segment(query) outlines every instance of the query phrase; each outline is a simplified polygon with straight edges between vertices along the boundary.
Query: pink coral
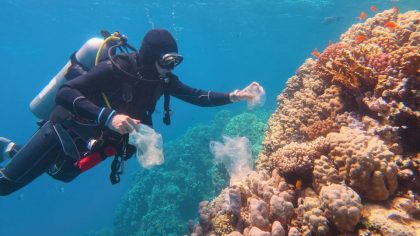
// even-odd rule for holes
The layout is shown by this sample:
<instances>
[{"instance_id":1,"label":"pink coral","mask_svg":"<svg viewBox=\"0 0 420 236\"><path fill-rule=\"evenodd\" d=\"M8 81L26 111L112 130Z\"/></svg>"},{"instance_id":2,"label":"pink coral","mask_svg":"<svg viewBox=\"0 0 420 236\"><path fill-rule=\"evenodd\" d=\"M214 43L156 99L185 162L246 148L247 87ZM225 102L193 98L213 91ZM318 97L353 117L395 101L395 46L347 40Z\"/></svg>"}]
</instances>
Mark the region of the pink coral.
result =
<instances>
[{"instance_id":1,"label":"pink coral","mask_svg":"<svg viewBox=\"0 0 420 236\"><path fill-rule=\"evenodd\" d=\"M379 53L371 56L368 60L368 65L373 68L376 73L379 74L384 74L386 73L386 69L389 67L390 63L390 58L389 54L385 53Z\"/></svg>"}]
</instances>

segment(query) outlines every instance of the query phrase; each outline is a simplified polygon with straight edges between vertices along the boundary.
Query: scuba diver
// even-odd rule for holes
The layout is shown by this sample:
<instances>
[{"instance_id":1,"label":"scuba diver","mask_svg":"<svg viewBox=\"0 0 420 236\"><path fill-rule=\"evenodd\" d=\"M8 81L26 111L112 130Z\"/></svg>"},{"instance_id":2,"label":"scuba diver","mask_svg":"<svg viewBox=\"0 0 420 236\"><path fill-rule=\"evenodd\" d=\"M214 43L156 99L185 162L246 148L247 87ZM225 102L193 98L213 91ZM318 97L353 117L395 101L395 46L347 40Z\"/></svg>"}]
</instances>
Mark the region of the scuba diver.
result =
<instances>
[{"instance_id":1,"label":"scuba diver","mask_svg":"<svg viewBox=\"0 0 420 236\"><path fill-rule=\"evenodd\" d=\"M17 144L6 138L0 137L0 161L9 160L5 166L0 168L0 195L4 196L12 193L28 184L43 173L48 173L51 177L64 182L70 182L80 174L96 165L108 157L114 156L111 166L110 181L114 184L118 183L125 162L136 150L134 146L128 144L128 134L140 123L152 126L152 117L156 104L160 97L164 96L164 116L163 120L166 125L170 125L170 97L172 96L192 104L200 106L219 106L249 99L253 96L245 90L237 90L227 93L196 89L183 84L171 71L184 60L179 53L176 41L168 31L163 29L154 29L147 32L138 51L115 54L116 49L125 46L132 48L123 40L109 48L107 57L102 60L90 69L84 67L73 54L70 67L65 73L65 82L59 88L55 95L55 103L54 108L48 118L39 122L39 128L26 144L22 146ZM250 85L259 85L254 82Z\"/></svg>"}]
</instances>

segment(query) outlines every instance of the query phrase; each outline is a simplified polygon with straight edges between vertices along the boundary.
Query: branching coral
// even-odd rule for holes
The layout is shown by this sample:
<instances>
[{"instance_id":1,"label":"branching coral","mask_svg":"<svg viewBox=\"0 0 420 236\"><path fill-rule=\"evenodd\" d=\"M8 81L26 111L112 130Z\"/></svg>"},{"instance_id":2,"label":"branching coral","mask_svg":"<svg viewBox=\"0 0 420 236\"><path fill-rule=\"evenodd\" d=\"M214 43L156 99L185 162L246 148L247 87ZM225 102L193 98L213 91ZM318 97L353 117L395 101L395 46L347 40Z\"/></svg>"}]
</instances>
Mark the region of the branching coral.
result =
<instances>
[{"instance_id":1,"label":"branching coral","mask_svg":"<svg viewBox=\"0 0 420 236\"><path fill-rule=\"evenodd\" d=\"M332 45L326 49L326 55L321 54L320 58L317 63L317 67L316 67L320 77L326 78L332 81L341 84L345 87L351 89L358 89L364 86L373 86L377 83L373 75L373 70L364 64L366 60L365 55L368 52L362 48L358 48L358 50L351 48L347 45L343 44L336 45L338 46Z\"/></svg>"}]
</instances>

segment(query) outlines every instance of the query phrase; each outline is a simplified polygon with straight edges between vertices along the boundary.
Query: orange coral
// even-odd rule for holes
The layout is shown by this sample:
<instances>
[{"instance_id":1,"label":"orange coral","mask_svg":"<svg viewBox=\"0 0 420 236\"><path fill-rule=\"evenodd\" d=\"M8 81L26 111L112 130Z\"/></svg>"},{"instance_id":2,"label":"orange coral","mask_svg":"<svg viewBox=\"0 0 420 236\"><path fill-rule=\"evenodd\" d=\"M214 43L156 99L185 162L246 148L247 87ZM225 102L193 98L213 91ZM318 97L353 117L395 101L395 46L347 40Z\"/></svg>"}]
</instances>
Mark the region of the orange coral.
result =
<instances>
[{"instance_id":1,"label":"orange coral","mask_svg":"<svg viewBox=\"0 0 420 236\"><path fill-rule=\"evenodd\" d=\"M316 66L319 76L340 84L349 89L356 90L362 88L371 90L375 88L380 75L387 75L401 78L414 75L419 72L420 64L420 57L418 43L416 39L420 38L416 25L419 21L414 14L406 14L398 18L394 11L387 11L382 13L375 19L369 20L363 25L355 25L341 37L343 42L328 46L320 56ZM393 19L399 25L392 30L386 28L385 23ZM353 35L366 35L367 39L357 41Z\"/></svg>"},{"instance_id":2,"label":"orange coral","mask_svg":"<svg viewBox=\"0 0 420 236\"><path fill-rule=\"evenodd\" d=\"M386 69L389 67L390 63L390 58L389 54L383 53L379 53L372 55L369 59L368 65L373 68L376 73L379 74L386 74Z\"/></svg>"},{"instance_id":3,"label":"orange coral","mask_svg":"<svg viewBox=\"0 0 420 236\"><path fill-rule=\"evenodd\" d=\"M372 68L370 68L364 65L367 60L365 56L368 52L361 47L356 47L350 48L344 44L332 45L325 50L326 55L321 54L320 59L317 64L317 69L321 77L327 78L342 85L347 88L352 89L358 89L365 85L370 87L375 85L376 81L374 77Z\"/></svg>"}]
</instances>

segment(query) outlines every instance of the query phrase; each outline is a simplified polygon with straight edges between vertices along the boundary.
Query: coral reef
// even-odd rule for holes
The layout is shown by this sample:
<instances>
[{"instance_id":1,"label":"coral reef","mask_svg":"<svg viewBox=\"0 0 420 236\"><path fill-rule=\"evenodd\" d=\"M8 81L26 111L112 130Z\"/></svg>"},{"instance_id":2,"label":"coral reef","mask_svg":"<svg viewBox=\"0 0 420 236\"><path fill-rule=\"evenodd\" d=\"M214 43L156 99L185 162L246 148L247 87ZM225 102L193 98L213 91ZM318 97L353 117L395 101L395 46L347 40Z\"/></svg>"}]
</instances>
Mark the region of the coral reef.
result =
<instances>
[{"instance_id":1,"label":"coral reef","mask_svg":"<svg viewBox=\"0 0 420 236\"><path fill-rule=\"evenodd\" d=\"M412 193L407 196L395 198L391 203L384 205L386 206L375 204L366 204L363 211L364 219L364 224L367 225L370 230L379 232L383 235L391 235L412 236L420 234L420 220L413 218L413 214L420 212L420 207L418 203L417 204Z\"/></svg>"},{"instance_id":2,"label":"coral reef","mask_svg":"<svg viewBox=\"0 0 420 236\"><path fill-rule=\"evenodd\" d=\"M247 235L268 235L274 231L281 236L284 229L290 222L294 215L294 206L291 201L294 199L295 192L293 186L288 185L282 177L275 172L270 176L262 172L252 172L240 186L231 186L227 188L216 198L210 203L206 203L200 204L200 220L193 230L194 233L200 229L207 228L203 235L214 233L217 235L225 235L220 233L220 227L208 224L208 220L203 221L202 218L208 219L208 216L213 217L219 214L230 214L234 215L235 220L230 224L234 229ZM225 207L232 202L228 196L232 193L238 193L239 190L241 197L241 201L235 201L235 203L240 203L241 207ZM239 214L234 212L232 209L239 209ZM274 226L272 222L276 222L281 224Z\"/></svg>"},{"instance_id":3,"label":"coral reef","mask_svg":"<svg viewBox=\"0 0 420 236\"><path fill-rule=\"evenodd\" d=\"M306 188L304 191L303 197L298 200L299 204L298 209L299 215L302 219L302 230L304 235L311 235L311 233L318 235L325 235L329 232L328 221L326 217L324 212L321 207L321 203L316 193L310 188Z\"/></svg>"},{"instance_id":4,"label":"coral reef","mask_svg":"<svg viewBox=\"0 0 420 236\"><path fill-rule=\"evenodd\" d=\"M243 113L236 116L229 120L224 129L224 134L228 136L236 136L247 137L250 141L252 145L251 150L253 155L253 159L256 160L259 154L262 149L262 145L263 135L260 135L266 130L267 126L267 122L269 115L267 111L260 110L255 113Z\"/></svg>"},{"instance_id":5,"label":"coral reef","mask_svg":"<svg viewBox=\"0 0 420 236\"><path fill-rule=\"evenodd\" d=\"M200 219L194 227L194 232L201 229L199 236L222 235L211 219L222 214L231 214L235 216L230 229L245 235L419 235L420 212L418 194L420 190L420 93L420 12L412 11L401 14L394 10L387 10L364 22L353 25L341 37L340 42L328 46L316 60L308 59L286 83L286 87L277 98L277 108L269 119L261 152L256 163L256 170L234 186L229 186L217 197L200 209ZM239 190L241 198L234 210L225 207L227 193ZM390 21L395 22L396 28L388 28L385 24ZM202 221L202 212L206 212L207 221ZM363 35L363 40L357 39L357 35Z\"/></svg>"},{"instance_id":6,"label":"coral reef","mask_svg":"<svg viewBox=\"0 0 420 236\"><path fill-rule=\"evenodd\" d=\"M358 194L350 188L346 186L336 184L332 184L324 187L321 189L320 194L321 207L325 209L325 214L328 219L342 232L347 231L352 231L355 225L359 222L361 215L361 209L362 207L361 200Z\"/></svg>"},{"instance_id":7,"label":"coral reef","mask_svg":"<svg viewBox=\"0 0 420 236\"><path fill-rule=\"evenodd\" d=\"M216 216L215 216L212 222L212 223L214 227L214 231L216 234L217 235L225 235L230 233L234 231L233 222L233 215L229 214L220 214Z\"/></svg>"},{"instance_id":8,"label":"coral reef","mask_svg":"<svg viewBox=\"0 0 420 236\"><path fill-rule=\"evenodd\" d=\"M348 185L354 189L364 197L368 199L377 200L387 200L390 194L394 193L398 186L397 179L397 170L396 166L393 162L394 153L390 151L383 141L376 136L370 136L358 129L354 129L347 127L342 127L339 133L334 132L326 135L330 146L329 158L334 161L334 165L337 170L340 177L345 180Z\"/></svg>"},{"instance_id":9,"label":"coral reef","mask_svg":"<svg viewBox=\"0 0 420 236\"><path fill-rule=\"evenodd\" d=\"M268 219L268 208L267 203L266 203L262 200L257 199L253 198L249 198L249 202L250 220L251 226L263 229L268 229L270 223Z\"/></svg>"},{"instance_id":10,"label":"coral reef","mask_svg":"<svg viewBox=\"0 0 420 236\"><path fill-rule=\"evenodd\" d=\"M337 184L343 181L343 178L338 175L338 171L335 167L333 161L326 156L322 155L320 158L315 160L314 165L313 174L312 172L313 180L313 186L316 191L319 192L323 186L326 186L332 183L336 183Z\"/></svg>"},{"instance_id":11,"label":"coral reef","mask_svg":"<svg viewBox=\"0 0 420 236\"><path fill-rule=\"evenodd\" d=\"M300 144L295 142L286 145L282 148L272 154L271 157L273 161L273 165L271 165L271 168L277 168L281 173L303 174L309 171L313 168L313 160L318 158L325 150L328 146L324 138L319 138L309 143Z\"/></svg>"},{"instance_id":12,"label":"coral reef","mask_svg":"<svg viewBox=\"0 0 420 236\"><path fill-rule=\"evenodd\" d=\"M276 221L275 221L272 226L272 228L271 235L274 236L285 236L285 231L283 227L280 222Z\"/></svg>"},{"instance_id":13,"label":"coral reef","mask_svg":"<svg viewBox=\"0 0 420 236\"><path fill-rule=\"evenodd\" d=\"M322 120L317 121L310 125L306 127L302 127L301 130L305 135L307 139L308 140L312 140L318 137L323 136L333 131L337 131L339 127L340 126L336 123L329 117L328 119Z\"/></svg>"},{"instance_id":14,"label":"coral reef","mask_svg":"<svg viewBox=\"0 0 420 236\"><path fill-rule=\"evenodd\" d=\"M114 224L115 235L182 235L188 232L187 222L196 215L196 206L204 199L210 199L217 195L229 182L228 172L223 165L216 165L213 157L208 148L210 140L220 140L223 134L228 134L234 136L244 136L249 137L251 145L255 146L254 160L258 155L258 147L263 137L268 112L258 111L254 113L246 113L234 115L227 111L217 113L215 119L207 125L198 125L191 128L181 137L165 144L164 149L165 163L161 166L148 170L140 168L134 176L132 184L118 209ZM224 225L236 217L240 210L234 207L240 207L241 195L236 190L232 190L226 199L229 209L225 209L226 214L212 214L205 201L200 209L200 221L203 228L197 228L195 233L200 235L218 224L218 233L226 233L234 230Z\"/></svg>"}]
</instances>

